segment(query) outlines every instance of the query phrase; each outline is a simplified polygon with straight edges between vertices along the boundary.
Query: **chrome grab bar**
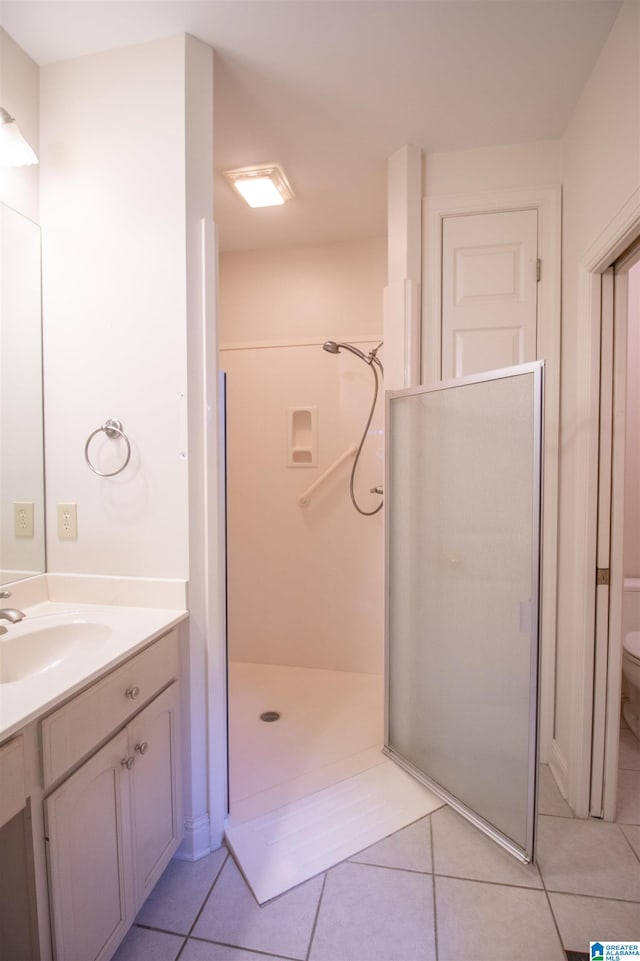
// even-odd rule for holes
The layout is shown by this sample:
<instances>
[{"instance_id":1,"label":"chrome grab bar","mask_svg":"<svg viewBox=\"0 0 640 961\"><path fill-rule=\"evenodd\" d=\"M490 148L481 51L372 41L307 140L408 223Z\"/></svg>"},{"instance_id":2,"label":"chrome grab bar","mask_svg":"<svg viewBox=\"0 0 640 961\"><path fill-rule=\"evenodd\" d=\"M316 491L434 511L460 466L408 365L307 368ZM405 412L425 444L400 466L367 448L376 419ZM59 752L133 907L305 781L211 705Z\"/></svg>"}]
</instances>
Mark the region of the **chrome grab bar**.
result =
<instances>
[{"instance_id":1,"label":"chrome grab bar","mask_svg":"<svg viewBox=\"0 0 640 961\"><path fill-rule=\"evenodd\" d=\"M324 482L342 463L355 455L358 449L358 444L352 444L317 478L315 482L308 487L297 499L299 506L307 506L313 494Z\"/></svg>"}]
</instances>

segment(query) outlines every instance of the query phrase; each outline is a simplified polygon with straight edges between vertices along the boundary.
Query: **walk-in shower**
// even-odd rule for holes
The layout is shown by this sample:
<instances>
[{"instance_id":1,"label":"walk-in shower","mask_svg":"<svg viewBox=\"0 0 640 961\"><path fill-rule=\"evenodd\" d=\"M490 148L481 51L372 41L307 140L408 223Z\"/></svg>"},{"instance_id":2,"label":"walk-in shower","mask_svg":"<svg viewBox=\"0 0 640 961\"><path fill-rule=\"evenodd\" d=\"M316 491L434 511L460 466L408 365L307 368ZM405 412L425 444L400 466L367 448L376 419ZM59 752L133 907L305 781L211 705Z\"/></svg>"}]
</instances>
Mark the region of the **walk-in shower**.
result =
<instances>
[{"instance_id":1,"label":"walk-in shower","mask_svg":"<svg viewBox=\"0 0 640 961\"><path fill-rule=\"evenodd\" d=\"M354 487L355 476L363 447L369 430L374 413L379 390L379 382L378 369L384 376L384 368L376 354L382 346L382 342L366 354L352 344L342 342L326 341L323 345L324 350L333 354L339 354L342 349L346 350L358 357L370 367L374 378L374 388L371 406L361 439L354 460L350 477L350 495L353 506L361 515L370 516L377 514L383 506L382 499L377 507L368 511L361 508L356 499ZM382 494L382 488L376 487L370 489L371 493Z\"/></svg>"}]
</instances>

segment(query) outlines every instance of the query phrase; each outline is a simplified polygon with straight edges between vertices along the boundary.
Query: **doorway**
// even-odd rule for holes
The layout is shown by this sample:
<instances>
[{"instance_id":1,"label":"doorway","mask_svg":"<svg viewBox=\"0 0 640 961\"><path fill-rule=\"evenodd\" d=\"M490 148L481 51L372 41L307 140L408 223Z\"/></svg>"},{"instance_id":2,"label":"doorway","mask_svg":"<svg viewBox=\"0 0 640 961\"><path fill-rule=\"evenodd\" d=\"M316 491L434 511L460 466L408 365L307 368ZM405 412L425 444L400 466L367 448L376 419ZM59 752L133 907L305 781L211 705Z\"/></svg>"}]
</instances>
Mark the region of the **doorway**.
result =
<instances>
[{"instance_id":1,"label":"doorway","mask_svg":"<svg viewBox=\"0 0 640 961\"><path fill-rule=\"evenodd\" d=\"M640 243L635 242L602 274L601 344L600 361L600 434L598 476L597 578L595 620L593 716L591 750L590 815L613 821L628 802L627 796L637 790L640 777L634 769L637 764L635 739L621 719L621 698L630 696L629 682L622 683L623 647L626 635L633 629L640 629L640 622L633 608L636 598L631 590L632 580L640 574L637 512L639 426L635 393L640 365ZM630 772L620 765L621 747L631 766Z\"/></svg>"}]
</instances>

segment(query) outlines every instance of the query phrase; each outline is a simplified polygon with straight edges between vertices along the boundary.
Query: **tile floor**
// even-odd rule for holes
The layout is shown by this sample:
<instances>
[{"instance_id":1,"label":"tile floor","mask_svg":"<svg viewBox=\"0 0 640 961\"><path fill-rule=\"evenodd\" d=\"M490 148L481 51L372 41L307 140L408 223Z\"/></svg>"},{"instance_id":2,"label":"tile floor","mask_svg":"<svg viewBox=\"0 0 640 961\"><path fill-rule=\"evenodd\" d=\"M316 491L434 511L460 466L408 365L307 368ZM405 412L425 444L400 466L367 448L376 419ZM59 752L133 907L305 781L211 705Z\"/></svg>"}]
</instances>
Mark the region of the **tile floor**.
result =
<instances>
[{"instance_id":1,"label":"tile floor","mask_svg":"<svg viewBox=\"0 0 640 961\"><path fill-rule=\"evenodd\" d=\"M565 961L568 952L587 952L590 940L640 940L640 743L622 730L621 786L618 823L573 819L547 768L542 769L537 866L520 865L446 806L259 908L225 848L196 863L172 861L116 954L114 961L333 961Z\"/></svg>"}]
</instances>

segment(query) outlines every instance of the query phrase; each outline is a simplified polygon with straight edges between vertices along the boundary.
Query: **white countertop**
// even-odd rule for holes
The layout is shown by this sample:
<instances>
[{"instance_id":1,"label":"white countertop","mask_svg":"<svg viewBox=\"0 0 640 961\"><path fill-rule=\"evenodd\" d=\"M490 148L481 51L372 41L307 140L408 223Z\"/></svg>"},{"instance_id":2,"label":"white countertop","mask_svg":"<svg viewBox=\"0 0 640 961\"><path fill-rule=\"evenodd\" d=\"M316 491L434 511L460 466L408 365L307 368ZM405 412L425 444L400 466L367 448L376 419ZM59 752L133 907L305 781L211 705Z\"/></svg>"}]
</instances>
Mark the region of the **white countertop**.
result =
<instances>
[{"instance_id":1,"label":"white countertop","mask_svg":"<svg viewBox=\"0 0 640 961\"><path fill-rule=\"evenodd\" d=\"M179 610L87 604L73 604L47 601L24 609L25 619L15 625L0 619L0 624L7 627L7 633L0 635L0 649L4 642L24 637L24 643L29 645L29 635L41 628L74 622L103 625L110 629L109 637L75 643L73 653L21 679L0 683L0 741L4 740L102 675L116 667L156 638L188 617L188 612Z\"/></svg>"}]
</instances>

